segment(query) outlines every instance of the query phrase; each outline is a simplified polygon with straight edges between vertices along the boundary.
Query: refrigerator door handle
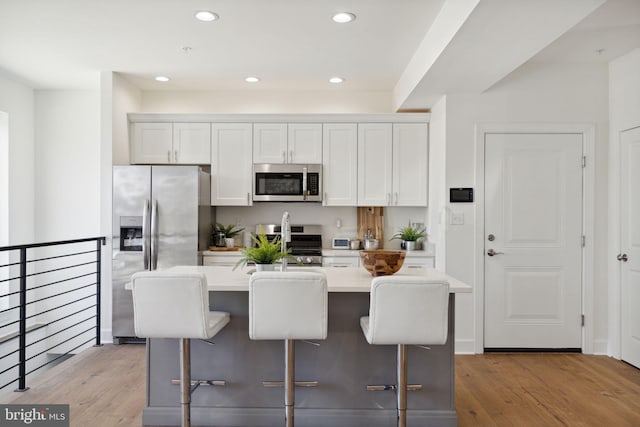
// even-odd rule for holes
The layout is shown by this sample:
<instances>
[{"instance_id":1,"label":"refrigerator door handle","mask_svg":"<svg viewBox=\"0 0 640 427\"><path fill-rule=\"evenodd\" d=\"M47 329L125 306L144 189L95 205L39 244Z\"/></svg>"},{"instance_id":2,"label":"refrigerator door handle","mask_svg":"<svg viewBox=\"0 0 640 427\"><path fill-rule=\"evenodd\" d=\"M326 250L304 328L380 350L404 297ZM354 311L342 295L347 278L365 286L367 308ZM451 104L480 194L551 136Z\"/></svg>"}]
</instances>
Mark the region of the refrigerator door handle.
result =
<instances>
[{"instance_id":1,"label":"refrigerator door handle","mask_svg":"<svg viewBox=\"0 0 640 427\"><path fill-rule=\"evenodd\" d=\"M144 270L149 270L149 232L148 228L149 214L150 203L148 199L144 203L143 211L142 226L142 254L143 260Z\"/></svg>"},{"instance_id":2,"label":"refrigerator door handle","mask_svg":"<svg viewBox=\"0 0 640 427\"><path fill-rule=\"evenodd\" d=\"M157 200L153 200L153 203L151 213L151 270L157 270L158 250L158 215Z\"/></svg>"}]
</instances>

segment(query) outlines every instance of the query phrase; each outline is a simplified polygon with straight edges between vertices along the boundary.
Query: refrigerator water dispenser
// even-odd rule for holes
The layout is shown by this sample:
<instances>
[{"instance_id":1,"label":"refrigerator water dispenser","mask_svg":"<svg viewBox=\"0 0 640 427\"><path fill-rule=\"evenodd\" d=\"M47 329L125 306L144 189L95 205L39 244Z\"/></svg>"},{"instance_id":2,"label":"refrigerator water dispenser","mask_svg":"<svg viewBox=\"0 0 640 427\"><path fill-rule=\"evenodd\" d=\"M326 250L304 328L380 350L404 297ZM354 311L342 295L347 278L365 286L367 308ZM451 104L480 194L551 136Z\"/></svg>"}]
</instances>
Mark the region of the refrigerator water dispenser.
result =
<instances>
[{"instance_id":1,"label":"refrigerator water dispenser","mask_svg":"<svg viewBox=\"0 0 640 427\"><path fill-rule=\"evenodd\" d=\"M143 216L120 216L120 251L129 251L142 252L142 239L143 235L142 226Z\"/></svg>"}]
</instances>

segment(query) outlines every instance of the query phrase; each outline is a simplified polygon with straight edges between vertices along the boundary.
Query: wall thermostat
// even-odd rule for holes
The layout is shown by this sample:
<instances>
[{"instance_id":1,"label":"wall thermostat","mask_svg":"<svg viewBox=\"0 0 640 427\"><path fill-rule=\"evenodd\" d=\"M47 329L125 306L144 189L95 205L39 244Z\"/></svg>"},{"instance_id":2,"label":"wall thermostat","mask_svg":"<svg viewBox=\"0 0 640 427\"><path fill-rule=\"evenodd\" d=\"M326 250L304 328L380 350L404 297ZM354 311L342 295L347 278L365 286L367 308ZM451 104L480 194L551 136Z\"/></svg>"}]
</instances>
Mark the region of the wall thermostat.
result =
<instances>
[{"instance_id":1,"label":"wall thermostat","mask_svg":"<svg viewBox=\"0 0 640 427\"><path fill-rule=\"evenodd\" d=\"M474 201L474 188L450 188L450 203L468 203Z\"/></svg>"}]
</instances>

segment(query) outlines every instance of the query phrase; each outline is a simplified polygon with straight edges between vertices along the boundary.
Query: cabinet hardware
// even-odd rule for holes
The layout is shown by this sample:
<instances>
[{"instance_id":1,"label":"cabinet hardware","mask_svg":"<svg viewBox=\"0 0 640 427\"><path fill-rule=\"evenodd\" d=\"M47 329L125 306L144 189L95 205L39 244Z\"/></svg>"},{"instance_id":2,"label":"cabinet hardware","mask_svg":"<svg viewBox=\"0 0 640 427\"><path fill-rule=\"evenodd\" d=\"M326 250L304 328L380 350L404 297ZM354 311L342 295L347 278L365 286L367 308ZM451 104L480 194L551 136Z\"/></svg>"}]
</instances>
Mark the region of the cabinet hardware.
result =
<instances>
[{"instance_id":1,"label":"cabinet hardware","mask_svg":"<svg viewBox=\"0 0 640 427\"><path fill-rule=\"evenodd\" d=\"M495 249L488 249L487 251L487 255L489 256L493 256L497 255L504 254L504 252L497 252L493 250Z\"/></svg>"},{"instance_id":2,"label":"cabinet hardware","mask_svg":"<svg viewBox=\"0 0 640 427\"><path fill-rule=\"evenodd\" d=\"M168 150L167 153L167 162L170 163L171 161L171 150Z\"/></svg>"},{"instance_id":3,"label":"cabinet hardware","mask_svg":"<svg viewBox=\"0 0 640 427\"><path fill-rule=\"evenodd\" d=\"M628 257L627 254L618 254L617 256L617 260L620 261L626 262L628 261Z\"/></svg>"}]
</instances>

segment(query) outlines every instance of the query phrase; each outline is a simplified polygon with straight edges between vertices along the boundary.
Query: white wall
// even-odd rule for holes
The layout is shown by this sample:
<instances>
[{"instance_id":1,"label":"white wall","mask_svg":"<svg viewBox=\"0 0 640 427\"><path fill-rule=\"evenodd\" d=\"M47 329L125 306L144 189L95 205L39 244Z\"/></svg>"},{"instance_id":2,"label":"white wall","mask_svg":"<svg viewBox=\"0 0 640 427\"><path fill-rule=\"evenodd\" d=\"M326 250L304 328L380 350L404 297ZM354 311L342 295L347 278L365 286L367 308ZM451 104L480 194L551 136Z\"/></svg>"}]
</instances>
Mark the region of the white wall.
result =
<instances>
[{"instance_id":1,"label":"white wall","mask_svg":"<svg viewBox=\"0 0 640 427\"><path fill-rule=\"evenodd\" d=\"M609 354L619 358L621 353L620 344L620 264L615 258L620 249L620 236L619 205L620 201L619 186L620 182L619 157L619 135L621 131L635 127L640 126L640 48L635 50L611 62L609 66L609 108L610 130L609 159L609 240L608 244L609 300Z\"/></svg>"},{"instance_id":2,"label":"white wall","mask_svg":"<svg viewBox=\"0 0 640 427\"><path fill-rule=\"evenodd\" d=\"M445 179L446 173L446 127L447 123L446 110L447 103L445 95L431 108L431 117L429 127L429 208L428 229L428 240L435 245L435 265L438 270L446 271L446 238L448 213L448 196Z\"/></svg>"},{"instance_id":3,"label":"white wall","mask_svg":"<svg viewBox=\"0 0 640 427\"><path fill-rule=\"evenodd\" d=\"M475 187L475 167L476 163L475 140L475 125L491 123L594 123L596 131L595 168L596 172L595 219L595 294L593 298L596 303L594 325L595 352L606 352L607 328L607 271L606 260L607 224L607 145L608 137L607 86L607 68L605 64L553 65L528 63L482 95L448 94L446 100L446 187ZM446 271L459 279L475 286L475 241L476 229L482 225L476 223L476 205L458 204L448 206L452 211L464 213L465 225L449 226L446 237ZM459 295L456 306L456 323L457 351L472 352L475 339L475 319L473 295Z\"/></svg>"},{"instance_id":4,"label":"white wall","mask_svg":"<svg viewBox=\"0 0 640 427\"><path fill-rule=\"evenodd\" d=\"M128 130L127 113L141 111L142 91L134 86L127 80L117 73L113 73L112 96L112 147L113 165L127 165L130 161Z\"/></svg>"},{"instance_id":5,"label":"white wall","mask_svg":"<svg viewBox=\"0 0 640 427\"><path fill-rule=\"evenodd\" d=\"M386 113L393 112L390 92L365 92L334 90L335 91L283 92L254 90L249 91L142 91L142 103L140 111L149 112L195 113Z\"/></svg>"},{"instance_id":6,"label":"white wall","mask_svg":"<svg viewBox=\"0 0 640 427\"><path fill-rule=\"evenodd\" d=\"M35 92L35 125L35 184L36 190L35 235L36 241L58 240L96 236L100 235L100 137L99 93L95 91L48 90Z\"/></svg>"},{"instance_id":7,"label":"white wall","mask_svg":"<svg viewBox=\"0 0 640 427\"><path fill-rule=\"evenodd\" d=\"M112 286L111 282L112 278L112 165L129 164L129 147L127 113L140 111L141 99L141 91L118 73L106 71L101 73L100 80L100 134L101 146L100 167L101 171L100 192L101 215L100 224L101 230L100 235L106 236L107 244L103 247L102 302L102 342L112 342Z\"/></svg>"},{"instance_id":8,"label":"white wall","mask_svg":"<svg viewBox=\"0 0 640 427\"><path fill-rule=\"evenodd\" d=\"M8 142L8 169L3 169L2 174L6 174L8 192L1 195L3 202L7 204L8 220L9 227L4 239L0 244L19 244L32 242L34 237L34 191L35 186L34 171L34 94L32 89L16 81L12 77L0 71L0 110L8 114L9 137Z\"/></svg>"}]
</instances>

